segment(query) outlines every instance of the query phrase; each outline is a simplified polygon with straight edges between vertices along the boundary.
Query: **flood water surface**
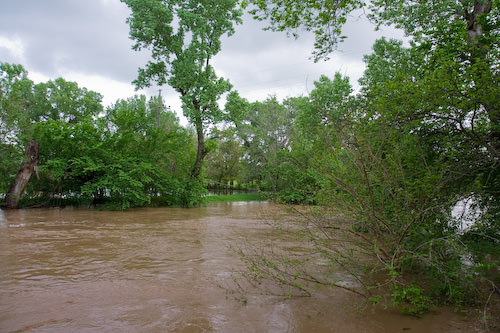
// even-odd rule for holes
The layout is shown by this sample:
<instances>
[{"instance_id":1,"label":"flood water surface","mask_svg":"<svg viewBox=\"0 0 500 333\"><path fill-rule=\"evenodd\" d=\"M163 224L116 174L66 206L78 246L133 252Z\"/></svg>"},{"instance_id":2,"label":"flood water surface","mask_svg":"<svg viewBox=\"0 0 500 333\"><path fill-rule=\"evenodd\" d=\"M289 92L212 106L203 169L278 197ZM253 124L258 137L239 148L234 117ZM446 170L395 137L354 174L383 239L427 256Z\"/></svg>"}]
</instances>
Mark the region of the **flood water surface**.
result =
<instances>
[{"instance_id":1,"label":"flood water surface","mask_svg":"<svg viewBox=\"0 0 500 333\"><path fill-rule=\"evenodd\" d=\"M265 202L221 203L193 209L169 208L145 208L123 212L93 211L89 209L40 209L0 211L0 332L264 332L468 332L473 326L472 321L447 309L441 309L419 319L404 316L394 311L374 311L356 312L350 293L339 290L309 297L289 298L253 292L245 296L245 302L233 294L234 279L244 267L234 249L245 242L271 235L273 229L262 220L263 216L277 216L281 208Z\"/></svg>"}]
</instances>

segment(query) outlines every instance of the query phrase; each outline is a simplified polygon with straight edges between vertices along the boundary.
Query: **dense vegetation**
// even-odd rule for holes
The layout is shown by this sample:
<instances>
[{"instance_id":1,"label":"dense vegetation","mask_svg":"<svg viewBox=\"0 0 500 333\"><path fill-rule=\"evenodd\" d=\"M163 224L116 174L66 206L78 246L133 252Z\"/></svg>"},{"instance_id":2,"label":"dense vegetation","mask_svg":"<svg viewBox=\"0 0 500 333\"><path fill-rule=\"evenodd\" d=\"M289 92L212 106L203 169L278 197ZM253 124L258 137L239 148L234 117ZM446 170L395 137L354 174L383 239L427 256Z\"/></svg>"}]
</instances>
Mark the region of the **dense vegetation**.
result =
<instances>
[{"instance_id":1,"label":"dense vegetation","mask_svg":"<svg viewBox=\"0 0 500 333\"><path fill-rule=\"evenodd\" d=\"M180 126L175 115L164 111L158 124L158 103L156 98L147 101L144 95L118 101L104 110L100 95L60 78L46 83L35 84L28 78L26 70L22 66L1 63L1 108L2 112L1 145L1 189L5 193L12 182L22 160L26 141L31 138L40 144L40 159L37 172L38 181L35 177L29 182L24 198L29 200L29 205L57 205L70 203L105 204L112 208L121 209L149 204L192 205L198 203L203 189L192 180L188 171L195 156L192 132Z\"/></svg>"},{"instance_id":2,"label":"dense vegetation","mask_svg":"<svg viewBox=\"0 0 500 333\"><path fill-rule=\"evenodd\" d=\"M220 36L231 33L241 14L237 1L171 1L168 6L158 1L126 1L134 12L129 22L136 49L152 46L155 61L139 72L138 86L146 86L152 81L170 84L181 94L185 113L193 128L182 128L173 114L164 111L157 124L158 100L137 96L103 108L100 95L61 79L33 85L22 66L1 63L0 84L0 188L5 192L14 178L29 138L40 142L39 180L31 180L24 196L41 203L62 201L102 203L119 208L156 204L189 206L200 203L204 193L203 182L264 190L282 202L313 204L319 208L300 223L299 232L329 264L323 273L289 254L281 257L244 255L255 278L268 277L307 292L310 283L341 286L335 272L347 272L361 285L352 289L376 303L387 296L395 306L419 315L435 303L487 304L499 296L500 214L500 6L498 1L371 1L369 15L378 24L395 24L409 34L408 46L397 40L381 39L374 44L372 53L365 56L366 70L360 82L361 90L355 95L348 78L339 74L319 78L309 96L249 102L231 90L223 109L217 103L220 96L232 88L227 80L217 78L209 60L220 50ZM270 19L272 29L285 30L303 26L316 33L316 58L326 57L341 39L340 29L350 11L366 5L364 1L253 1L253 14L262 19ZM180 24L177 31L170 26L174 21ZM166 18L162 25L157 17Z\"/></svg>"},{"instance_id":3,"label":"dense vegetation","mask_svg":"<svg viewBox=\"0 0 500 333\"><path fill-rule=\"evenodd\" d=\"M300 25L316 33L315 55L317 59L327 56L341 40L340 28L352 10L362 6L377 24L395 24L409 36L409 45L404 47L401 41L382 39L375 42L372 54L365 56L366 70L360 82L362 91L354 96L348 79L337 73L333 78L322 76L308 98L290 98L277 106L272 99L265 102L273 110L275 145L258 154L250 154L255 142L249 142L249 159L258 158L269 185L283 200L295 202L317 202L322 207L299 224L299 233L329 264L310 268L310 261L291 252L284 255L243 253L253 278L271 278L307 293L315 285L334 285L345 288L347 284L338 276L350 275L355 287L347 287L376 303L387 297L392 304L409 313L417 314L427 311L434 303L486 304L484 315L492 300L498 301L500 278L499 270L500 240L500 167L500 5L498 1L409 1L405 0L364 2L358 0L338 1L254 1L253 13L259 18L270 20L270 29L295 32ZM242 141L246 142L248 128L253 130L251 138L260 138L254 119L265 119L265 113L260 113L261 103L248 104L238 100L249 109L241 125L236 123ZM293 123L291 131L289 122L279 122L278 112Z\"/></svg>"}]
</instances>

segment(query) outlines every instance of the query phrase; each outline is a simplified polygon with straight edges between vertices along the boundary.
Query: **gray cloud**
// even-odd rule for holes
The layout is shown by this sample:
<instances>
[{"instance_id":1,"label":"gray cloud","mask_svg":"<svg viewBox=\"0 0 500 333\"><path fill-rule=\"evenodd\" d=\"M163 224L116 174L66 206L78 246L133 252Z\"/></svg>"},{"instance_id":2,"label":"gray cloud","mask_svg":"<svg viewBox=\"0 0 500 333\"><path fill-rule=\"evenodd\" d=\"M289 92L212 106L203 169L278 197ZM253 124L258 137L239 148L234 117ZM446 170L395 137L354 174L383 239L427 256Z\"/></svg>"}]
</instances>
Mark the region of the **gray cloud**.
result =
<instances>
[{"instance_id":1,"label":"gray cloud","mask_svg":"<svg viewBox=\"0 0 500 333\"><path fill-rule=\"evenodd\" d=\"M24 48L23 58L4 47L0 47L0 60L23 64L28 70L37 72L51 78L64 75L71 72L83 75L97 75L128 84L135 79L138 67L144 66L149 58L148 51L137 52L130 50L133 43L128 37L129 29L125 22L130 10L118 0L17 0L3 1L0 13L0 38L20 40ZM362 74L362 55L370 52L372 42L382 34L374 32L374 27L365 19L355 14L343 31L349 38L332 57L331 61L315 63L310 59L315 37L310 33L300 32L300 39L287 38L285 33L262 31L266 23L254 21L249 15L245 15L243 25L237 26L235 35L223 39L221 52L214 59L216 70L231 81L237 90L250 99L264 99L267 95L277 93L281 96L304 94L313 86L312 82L322 74L332 76L337 71L353 76L352 83ZM164 91L168 100L175 104L178 100L171 88L164 87ZM156 94L158 89L154 87L146 91ZM393 30L387 30L384 34L394 34Z\"/></svg>"},{"instance_id":2,"label":"gray cloud","mask_svg":"<svg viewBox=\"0 0 500 333\"><path fill-rule=\"evenodd\" d=\"M69 71L80 72L84 74L108 76L121 81L134 79L138 63L146 61L148 55L137 53L131 50L132 41L128 39L128 27L124 21L129 13L128 8L123 4L117 1L46 0L42 1L30 0L17 0L2 8L0 16L0 36L7 38L18 38L22 41L25 48L24 58L26 67L48 76L61 72Z\"/></svg>"},{"instance_id":3,"label":"gray cloud","mask_svg":"<svg viewBox=\"0 0 500 333\"><path fill-rule=\"evenodd\" d=\"M352 22L346 25L345 33L351 37L339 45L339 50L334 53L329 61L320 61L316 63L311 59L314 42L314 36L311 32L299 31L299 38L287 37L286 33L280 32L262 31L266 23L253 20L250 16L246 14L243 25L238 26L234 35L223 40L223 50L216 58L216 67L230 80L243 96L248 97L259 95L264 97L269 94L280 92L282 97L299 94L306 94L313 88L313 81L318 79L321 74L331 76L338 71L346 75L352 76L351 83L356 84L357 79L361 76L363 67L362 56L370 52L372 43L381 34L374 31L374 27L364 18L358 18L358 15L353 15Z\"/></svg>"}]
</instances>

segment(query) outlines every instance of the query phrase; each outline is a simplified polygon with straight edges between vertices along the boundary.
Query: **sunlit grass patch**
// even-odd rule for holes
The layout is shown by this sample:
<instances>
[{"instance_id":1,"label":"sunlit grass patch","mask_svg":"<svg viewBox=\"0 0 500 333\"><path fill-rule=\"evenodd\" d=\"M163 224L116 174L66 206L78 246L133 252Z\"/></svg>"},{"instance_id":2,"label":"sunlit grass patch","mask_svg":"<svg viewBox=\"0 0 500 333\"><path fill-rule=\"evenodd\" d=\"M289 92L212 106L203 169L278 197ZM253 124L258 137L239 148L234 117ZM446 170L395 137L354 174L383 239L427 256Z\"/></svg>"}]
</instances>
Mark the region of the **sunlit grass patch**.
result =
<instances>
[{"instance_id":1,"label":"sunlit grass patch","mask_svg":"<svg viewBox=\"0 0 500 333\"><path fill-rule=\"evenodd\" d=\"M266 196L264 194L258 193L239 193L241 194L223 195L212 195L206 196L206 202L224 202L245 201L259 201L266 200Z\"/></svg>"}]
</instances>

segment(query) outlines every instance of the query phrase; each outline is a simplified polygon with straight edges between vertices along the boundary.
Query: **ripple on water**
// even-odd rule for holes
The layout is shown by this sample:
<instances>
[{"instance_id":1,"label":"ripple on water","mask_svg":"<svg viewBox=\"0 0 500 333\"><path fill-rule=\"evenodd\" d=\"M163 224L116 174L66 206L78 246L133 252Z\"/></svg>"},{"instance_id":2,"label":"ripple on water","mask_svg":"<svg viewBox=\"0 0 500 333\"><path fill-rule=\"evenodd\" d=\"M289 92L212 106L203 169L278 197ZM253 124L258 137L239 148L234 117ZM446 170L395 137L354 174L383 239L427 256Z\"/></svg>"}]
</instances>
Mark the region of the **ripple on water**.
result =
<instances>
[{"instance_id":1,"label":"ripple on water","mask_svg":"<svg viewBox=\"0 0 500 333\"><path fill-rule=\"evenodd\" d=\"M232 248L238 248L248 240L256 241L277 239L267 222L277 218L287 218L286 212L269 203L230 203L190 209L175 209L158 208L136 209L125 212L101 212L82 209L41 209L0 212L0 237L0 331L68 332L73 331L127 331L131 332L152 331L198 332L203 331L244 332L328 332L396 332L409 327L413 332L424 331L444 332L469 331L470 324L458 321L459 316L445 309L438 315L424 317L422 321L415 321L391 312L366 313L358 317L352 295L338 290L318 294L313 297L289 298L277 297L249 288L240 295L233 279L237 272L246 268ZM292 252L308 251L301 243L294 244L292 240L286 244Z\"/></svg>"}]
</instances>

